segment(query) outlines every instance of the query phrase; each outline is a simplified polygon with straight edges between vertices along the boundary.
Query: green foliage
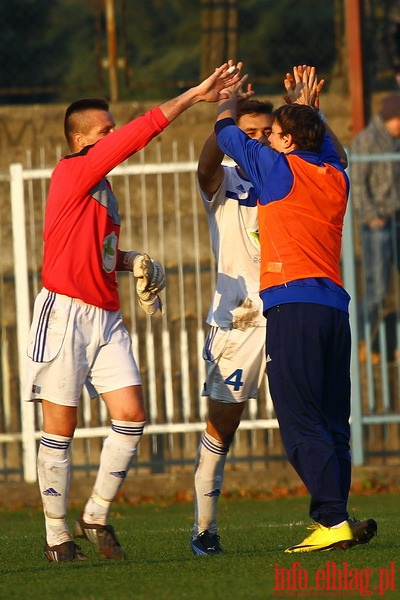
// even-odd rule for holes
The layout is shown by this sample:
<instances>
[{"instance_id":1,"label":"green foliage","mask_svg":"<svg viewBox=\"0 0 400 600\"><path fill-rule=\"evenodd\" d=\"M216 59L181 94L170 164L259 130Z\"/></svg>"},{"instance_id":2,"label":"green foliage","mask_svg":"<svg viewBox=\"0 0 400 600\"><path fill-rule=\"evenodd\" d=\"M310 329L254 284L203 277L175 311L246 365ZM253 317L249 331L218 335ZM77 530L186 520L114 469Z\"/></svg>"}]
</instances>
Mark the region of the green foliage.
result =
<instances>
[{"instance_id":1,"label":"green foliage","mask_svg":"<svg viewBox=\"0 0 400 600\"><path fill-rule=\"evenodd\" d=\"M31 68L31 77L29 83L33 83L35 76L43 66L40 62L45 57L47 49L41 42L41 33L46 29L51 11L51 4L44 0L33 1L19 0L14 0L12 5L6 0L0 0L0 18L2 25L0 75L2 83L8 82L9 85L15 85L24 80ZM34 54L36 60L32 60Z\"/></svg>"},{"instance_id":2,"label":"green foliage","mask_svg":"<svg viewBox=\"0 0 400 600\"><path fill-rule=\"evenodd\" d=\"M4 87L20 89L23 95L6 95L0 100L11 102L18 100L30 102L55 99L56 95L54 90L72 85L80 86L84 81L86 85L92 80L95 85L97 80L92 78L94 64L93 47L94 33L93 12L88 3L77 0L51 0L13 0L12 5L6 0L0 0L0 16L2 24L2 35L0 39L0 77Z\"/></svg>"},{"instance_id":3,"label":"green foliage","mask_svg":"<svg viewBox=\"0 0 400 600\"><path fill-rule=\"evenodd\" d=\"M136 98L138 93L144 95L140 87L141 83L157 85L162 88L163 82L190 81L197 81L199 77L201 30L200 25L200 8L199 3L188 3L183 0L174 0L167 2L160 0L149 0L145 2L131 2L128 7L127 24L128 59L132 71L130 82Z\"/></svg>"},{"instance_id":4,"label":"green foliage","mask_svg":"<svg viewBox=\"0 0 400 600\"><path fill-rule=\"evenodd\" d=\"M89 3L81 0L69 0L65 2L58 0L49 4L53 5L45 38L49 56L54 58L51 64L51 70L47 73L46 82L61 87L85 87L98 85L97 73L98 69L95 47L96 35L96 28L95 15Z\"/></svg>"},{"instance_id":5,"label":"green foliage","mask_svg":"<svg viewBox=\"0 0 400 600\"><path fill-rule=\"evenodd\" d=\"M335 59L334 15L333 2L317 2L313 0L281 0L277 3L273 0L253 0L244 4L240 9L240 18L241 28L239 56L249 65L250 73L258 77L272 77L277 75L281 78L282 74L291 69L293 65L304 64L311 64L317 67L318 72L329 72Z\"/></svg>"},{"instance_id":6,"label":"green foliage","mask_svg":"<svg viewBox=\"0 0 400 600\"><path fill-rule=\"evenodd\" d=\"M21 89L21 94L0 96L0 102L70 100L72 90L109 97L109 75L105 62L108 56L104 0L0 0L2 31L0 38L0 87ZM202 49L204 45L204 11L227 9L230 4L180 0L114 0L119 64L119 87L121 99L144 99L166 97L199 80ZM343 0L278 0L237 0L237 59L243 60L258 93L274 94L281 89L282 75L296 64L314 64L320 75L329 79L333 72L345 74L343 47L345 42ZM382 28L385 17L384 0L376 0L370 5L376 7L365 15L365 65L370 64L373 52L382 54ZM212 17L208 33L212 35L221 27L219 19Z\"/></svg>"}]
</instances>

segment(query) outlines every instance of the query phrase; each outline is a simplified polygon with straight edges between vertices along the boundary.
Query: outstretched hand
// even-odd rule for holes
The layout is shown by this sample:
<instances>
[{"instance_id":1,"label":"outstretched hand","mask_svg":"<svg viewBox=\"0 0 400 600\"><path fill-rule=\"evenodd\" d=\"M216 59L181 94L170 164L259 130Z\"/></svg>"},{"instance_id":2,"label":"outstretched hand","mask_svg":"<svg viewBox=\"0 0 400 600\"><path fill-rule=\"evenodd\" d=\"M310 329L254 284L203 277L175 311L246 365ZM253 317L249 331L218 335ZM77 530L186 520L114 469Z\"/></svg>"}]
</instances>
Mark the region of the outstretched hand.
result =
<instances>
[{"instance_id":1,"label":"outstretched hand","mask_svg":"<svg viewBox=\"0 0 400 600\"><path fill-rule=\"evenodd\" d=\"M318 81L315 67L311 67L306 65L301 65L293 67L293 75L287 72L284 82L286 93L283 97L287 104L302 104L311 106L317 110L319 107L319 95L323 88L325 81L322 79Z\"/></svg>"},{"instance_id":2,"label":"outstretched hand","mask_svg":"<svg viewBox=\"0 0 400 600\"><path fill-rule=\"evenodd\" d=\"M234 65L231 60L219 67L207 78L197 86L197 94L200 100L207 102L216 102L229 97L229 93L223 91L227 88L231 88L242 81L243 78L240 76L243 63L240 62Z\"/></svg>"},{"instance_id":3,"label":"outstretched hand","mask_svg":"<svg viewBox=\"0 0 400 600\"><path fill-rule=\"evenodd\" d=\"M248 74L244 74L238 81L227 88L224 89L224 94L235 95L238 100L245 100L255 94L252 88L252 84L247 84L245 88L245 85L248 78ZM232 60L229 60L228 63L229 67L235 66ZM241 70L243 66L243 63L238 63L238 68Z\"/></svg>"}]
</instances>

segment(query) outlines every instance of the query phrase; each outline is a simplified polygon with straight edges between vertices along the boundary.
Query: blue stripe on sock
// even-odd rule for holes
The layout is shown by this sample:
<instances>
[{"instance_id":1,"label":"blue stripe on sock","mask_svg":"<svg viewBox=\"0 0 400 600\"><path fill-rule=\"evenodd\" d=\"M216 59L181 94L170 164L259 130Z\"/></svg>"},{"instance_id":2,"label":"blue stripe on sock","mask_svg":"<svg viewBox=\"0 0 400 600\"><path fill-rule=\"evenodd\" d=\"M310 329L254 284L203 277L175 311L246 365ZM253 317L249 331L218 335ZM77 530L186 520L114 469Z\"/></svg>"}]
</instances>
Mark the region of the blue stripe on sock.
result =
<instances>
[{"instance_id":1,"label":"blue stripe on sock","mask_svg":"<svg viewBox=\"0 0 400 600\"><path fill-rule=\"evenodd\" d=\"M201 442L206 449L211 452L219 455L223 455L227 454L229 450L229 446L219 445L216 444L212 442L208 436L203 436Z\"/></svg>"},{"instance_id":2,"label":"blue stripe on sock","mask_svg":"<svg viewBox=\"0 0 400 600\"><path fill-rule=\"evenodd\" d=\"M136 426L132 424L132 426L122 426L112 423L112 427L111 425L113 431L119 434L130 436L141 436L143 432L144 426L145 425L137 426Z\"/></svg>"},{"instance_id":3,"label":"blue stripe on sock","mask_svg":"<svg viewBox=\"0 0 400 600\"><path fill-rule=\"evenodd\" d=\"M66 441L54 440L54 439L43 436L42 435L40 442L43 446L54 449L61 450L67 450L70 445L70 441Z\"/></svg>"}]
</instances>

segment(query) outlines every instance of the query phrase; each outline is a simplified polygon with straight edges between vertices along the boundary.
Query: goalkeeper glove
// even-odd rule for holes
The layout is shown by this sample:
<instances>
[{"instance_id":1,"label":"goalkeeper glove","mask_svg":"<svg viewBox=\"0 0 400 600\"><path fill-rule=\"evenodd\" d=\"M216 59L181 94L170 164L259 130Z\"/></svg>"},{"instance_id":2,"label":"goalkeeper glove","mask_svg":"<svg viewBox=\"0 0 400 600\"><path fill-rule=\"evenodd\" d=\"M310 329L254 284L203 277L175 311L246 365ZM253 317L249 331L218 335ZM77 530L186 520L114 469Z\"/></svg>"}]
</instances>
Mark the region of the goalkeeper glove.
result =
<instances>
[{"instance_id":1,"label":"goalkeeper glove","mask_svg":"<svg viewBox=\"0 0 400 600\"><path fill-rule=\"evenodd\" d=\"M165 287L166 279L164 269L158 261L151 259L148 255L132 251L125 254L123 261L124 265L130 269L137 280L136 283L136 289L139 304L146 313L150 315L154 314L159 310L163 315L163 309L161 300L158 294Z\"/></svg>"}]
</instances>

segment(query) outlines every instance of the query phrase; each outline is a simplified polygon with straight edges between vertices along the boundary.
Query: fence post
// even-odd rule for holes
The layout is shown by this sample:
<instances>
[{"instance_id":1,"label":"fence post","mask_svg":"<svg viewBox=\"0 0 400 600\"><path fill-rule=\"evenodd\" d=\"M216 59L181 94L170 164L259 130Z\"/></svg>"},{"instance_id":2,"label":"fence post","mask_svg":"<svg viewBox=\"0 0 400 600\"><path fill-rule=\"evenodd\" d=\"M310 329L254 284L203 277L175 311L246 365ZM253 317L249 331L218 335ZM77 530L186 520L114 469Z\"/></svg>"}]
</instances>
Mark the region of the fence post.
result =
<instances>
[{"instance_id":1,"label":"fence post","mask_svg":"<svg viewBox=\"0 0 400 600\"><path fill-rule=\"evenodd\" d=\"M361 387L358 356L357 300L357 294L355 264L355 244L353 230L354 225L353 220L352 204L350 195L344 222L343 235L343 246L342 253L346 258L342 265L344 286L350 295L351 299L349 308L352 337L351 370L351 431L352 461L355 466L362 465L364 461L362 420Z\"/></svg>"},{"instance_id":2,"label":"fence post","mask_svg":"<svg viewBox=\"0 0 400 600\"><path fill-rule=\"evenodd\" d=\"M10 187L12 222L14 268L16 303L16 321L17 331L18 361L22 441L24 481L29 482L36 482L36 452L34 414L33 404L25 402L23 398L26 363L26 350L30 321L30 310L28 276L26 233L23 172L22 164L10 164Z\"/></svg>"}]
</instances>

